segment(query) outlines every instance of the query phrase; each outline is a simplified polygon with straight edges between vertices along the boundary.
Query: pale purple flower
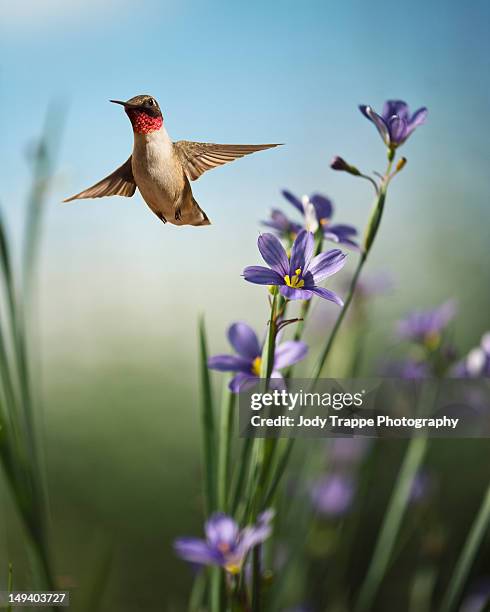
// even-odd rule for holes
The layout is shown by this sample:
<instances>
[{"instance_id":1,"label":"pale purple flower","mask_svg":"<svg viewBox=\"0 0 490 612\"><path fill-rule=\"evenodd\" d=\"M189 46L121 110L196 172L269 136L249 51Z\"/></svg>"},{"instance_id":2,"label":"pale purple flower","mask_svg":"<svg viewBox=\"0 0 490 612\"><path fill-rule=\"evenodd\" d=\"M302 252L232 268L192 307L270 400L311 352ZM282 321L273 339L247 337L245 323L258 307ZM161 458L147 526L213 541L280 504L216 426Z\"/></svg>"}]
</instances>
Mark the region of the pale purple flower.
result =
<instances>
[{"instance_id":1,"label":"pale purple flower","mask_svg":"<svg viewBox=\"0 0 490 612\"><path fill-rule=\"evenodd\" d=\"M314 483L311 492L311 497L314 507L320 514L335 517L341 516L347 512L352 504L355 492L355 486L353 478L349 474L333 473L323 477Z\"/></svg>"},{"instance_id":2,"label":"pale purple flower","mask_svg":"<svg viewBox=\"0 0 490 612\"><path fill-rule=\"evenodd\" d=\"M280 237L294 239L302 228L315 233L320 226L326 239L339 244L343 244L357 250L360 248L354 238L357 234L356 228L350 225L342 224L331 224L334 209L332 201L327 197L321 194L315 194L299 198L287 190L283 190L282 194L303 217L303 225L290 220L281 210L273 209L270 220L261 223L274 229Z\"/></svg>"},{"instance_id":3,"label":"pale purple flower","mask_svg":"<svg viewBox=\"0 0 490 612\"><path fill-rule=\"evenodd\" d=\"M411 358L408 358L404 360L392 361L384 365L381 369L383 375L391 377L400 378L407 380L419 380L431 377L431 369L427 362L415 360Z\"/></svg>"},{"instance_id":4,"label":"pale purple flower","mask_svg":"<svg viewBox=\"0 0 490 612\"><path fill-rule=\"evenodd\" d=\"M271 212L270 219L266 220L262 222L263 225L275 230L280 237L293 240L302 228L301 224L290 220L280 209L273 209Z\"/></svg>"},{"instance_id":5,"label":"pale purple flower","mask_svg":"<svg viewBox=\"0 0 490 612\"><path fill-rule=\"evenodd\" d=\"M430 349L434 349L439 346L443 332L454 317L456 313L456 307L454 302L451 300L434 309L416 311L412 312L407 318L398 323L398 335L403 339L418 343Z\"/></svg>"},{"instance_id":6,"label":"pale purple flower","mask_svg":"<svg viewBox=\"0 0 490 612\"><path fill-rule=\"evenodd\" d=\"M398 100L387 100L384 105L382 115L377 114L372 107L367 105L360 105L359 108L363 115L373 122L386 145L392 149L402 145L417 127L425 122L428 112L427 108L423 107L411 114L408 106L404 101Z\"/></svg>"},{"instance_id":7,"label":"pale purple flower","mask_svg":"<svg viewBox=\"0 0 490 612\"><path fill-rule=\"evenodd\" d=\"M489 608L487 606L490 601L490 576L485 577L487 578L480 579L477 583L472 586L469 593L462 602L459 612L483 612Z\"/></svg>"},{"instance_id":8,"label":"pale purple flower","mask_svg":"<svg viewBox=\"0 0 490 612\"><path fill-rule=\"evenodd\" d=\"M370 449L371 443L370 438L359 436L349 436L347 437L336 437L328 441L328 454L329 462L333 464L336 468L343 467L352 467L361 461L366 455Z\"/></svg>"},{"instance_id":9,"label":"pale purple flower","mask_svg":"<svg viewBox=\"0 0 490 612\"><path fill-rule=\"evenodd\" d=\"M237 322L230 326L227 333L228 339L231 345L236 351L237 355L222 354L210 357L207 365L214 370L237 372L230 382L229 387L232 392L237 393L253 384L259 380L262 362L262 351L263 343L260 343L256 334L250 326L242 322ZM281 383L283 379L280 370L288 367L302 360L308 352L308 347L304 342L291 340L276 344L273 369L271 376L275 381Z\"/></svg>"},{"instance_id":10,"label":"pale purple flower","mask_svg":"<svg viewBox=\"0 0 490 612\"><path fill-rule=\"evenodd\" d=\"M275 236L267 233L258 237L258 248L263 258L270 268L259 266L250 266L244 269L244 280L257 284L263 285L278 286L281 294L291 300L300 299L309 300L314 294L331 301L341 306L343 305L341 298L333 292L318 286L318 283L337 272L344 266L346 255L337 249L331 250L313 257L314 243L313 233L302 230L296 238L292 246L290 258L286 253L285 249Z\"/></svg>"},{"instance_id":11,"label":"pale purple flower","mask_svg":"<svg viewBox=\"0 0 490 612\"><path fill-rule=\"evenodd\" d=\"M458 377L471 378L490 377L490 331L483 335L479 346L472 349L464 359L455 366L453 373L454 376Z\"/></svg>"},{"instance_id":12,"label":"pale purple flower","mask_svg":"<svg viewBox=\"0 0 490 612\"><path fill-rule=\"evenodd\" d=\"M428 498L434 487L434 480L431 474L426 471L420 470L415 476L412 483L409 495L409 501L413 504L418 504L424 502Z\"/></svg>"},{"instance_id":13,"label":"pale purple flower","mask_svg":"<svg viewBox=\"0 0 490 612\"><path fill-rule=\"evenodd\" d=\"M263 543L270 535L272 531L271 522L274 515L273 511L269 510L259 515L256 525L248 526L241 530L233 518L223 513L214 513L205 524L205 531L206 539L188 538L178 538L174 543L175 552L184 560L202 565L217 565L222 567L231 574L238 574L241 570L244 562L250 550L259 544Z\"/></svg>"}]
</instances>

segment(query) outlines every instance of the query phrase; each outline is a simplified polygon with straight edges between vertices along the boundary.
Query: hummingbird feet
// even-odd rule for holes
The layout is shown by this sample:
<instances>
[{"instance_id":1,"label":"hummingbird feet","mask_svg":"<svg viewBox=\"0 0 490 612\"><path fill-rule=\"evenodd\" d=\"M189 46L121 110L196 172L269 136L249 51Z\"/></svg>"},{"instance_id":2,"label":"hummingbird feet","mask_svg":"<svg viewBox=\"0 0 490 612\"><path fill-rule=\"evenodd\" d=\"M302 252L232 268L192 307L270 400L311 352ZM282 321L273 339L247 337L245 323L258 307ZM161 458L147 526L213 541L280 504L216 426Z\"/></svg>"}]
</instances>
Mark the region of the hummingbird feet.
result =
<instances>
[{"instance_id":1,"label":"hummingbird feet","mask_svg":"<svg viewBox=\"0 0 490 612\"><path fill-rule=\"evenodd\" d=\"M167 219L165 217L162 213L158 211L157 213L156 211L156 215L160 218L163 223L167 223Z\"/></svg>"},{"instance_id":2,"label":"hummingbird feet","mask_svg":"<svg viewBox=\"0 0 490 612\"><path fill-rule=\"evenodd\" d=\"M180 221L182 218L182 213L181 208L182 207L178 206L175 211L175 220L176 220Z\"/></svg>"}]
</instances>

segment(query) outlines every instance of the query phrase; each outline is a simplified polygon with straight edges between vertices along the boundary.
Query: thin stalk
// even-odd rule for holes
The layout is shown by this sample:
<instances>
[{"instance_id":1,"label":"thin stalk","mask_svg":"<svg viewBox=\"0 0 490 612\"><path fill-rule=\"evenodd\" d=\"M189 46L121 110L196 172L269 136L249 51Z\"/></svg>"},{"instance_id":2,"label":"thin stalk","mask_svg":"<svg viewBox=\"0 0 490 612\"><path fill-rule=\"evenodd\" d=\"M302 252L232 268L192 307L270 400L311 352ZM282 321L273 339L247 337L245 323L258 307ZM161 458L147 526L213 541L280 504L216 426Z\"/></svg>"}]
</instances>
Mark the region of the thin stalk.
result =
<instances>
[{"instance_id":1,"label":"thin stalk","mask_svg":"<svg viewBox=\"0 0 490 612\"><path fill-rule=\"evenodd\" d=\"M233 422L233 409L235 401L235 395L228 389L228 385L225 383L222 399L220 419L218 462L218 509L224 512L227 511L229 504L229 474L230 460L231 442Z\"/></svg>"},{"instance_id":2,"label":"thin stalk","mask_svg":"<svg viewBox=\"0 0 490 612\"><path fill-rule=\"evenodd\" d=\"M339 315L337 318L331 333L323 350L312 377L315 382L320 376L329 354L336 339L338 332L353 298L357 283L365 262L368 253L363 253L360 258L349 288L349 290Z\"/></svg>"},{"instance_id":3,"label":"thin stalk","mask_svg":"<svg viewBox=\"0 0 490 612\"><path fill-rule=\"evenodd\" d=\"M9 563L8 570L7 591L9 593L13 591L13 567L12 563ZM9 602L9 604L7 608L7 612L12 612L12 606Z\"/></svg>"},{"instance_id":4,"label":"thin stalk","mask_svg":"<svg viewBox=\"0 0 490 612\"><path fill-rule=\"evenodd\" d=\"M215 419L210 377L208 365L208 356L207 343L204 319L201 317L199 321L199 327L198 331L199 335L200 361L201 385L202 397L201 414L203 437L203 457L204 479L205 503L205 515L208 516L216 509L216 483L215 479L216 471L216 459L215 455L216 441Z\"/></svg>"},{"instance_id":5,"label":"thin stalk","mask_svg":"<svg viewBox=\"0 0 490 612\"><path fill-rule=\"evenodd\" d=\"M223 610L222 601L223 572L220 567L210 567L211 578L210 595L210 612L220 612Z\"/></svg>"},{"instance_id":6,"label":"thin stalk","mask_svg":"<svg viewBox=\"0 0 490 612\"><path fill-rule=\"evenodd\" d=\"M235 483L234 492L232 498L231 514L233 515L237 512L240 501L241 494L242 494L247 472L249 467L249 462L253 445L253 438L247 437L243 442L241 455L239 465L239 471Z\"/></svg>"},{"instance_id":7,"label":"thin stalk","mask_svg":"<svg viewBox=\"0 0 490 612\"><path fill-rule=\"evenodd\" d=\"M261 608L261 584L262 580L261 571L261 546L259 545L254 548L253 553L253 564L252 601L252 612L260 612Z\"/></svg>"},{"instance_id":8,"label":"thin stalk","mask_svg":"<svg viewBox=\"0 0 490 612\"><path fill-rule=\"evenodd\" d=\"M479 548L484 537L490 521L490 484L485 493L482 503L469 532L458 560L450 580L449 581L449 586L444 597L441 607L440 612L451 612L455 610L461 596L463 588L465 584Z\"/></svg>"},{"instance_id":9,"label":"thin stalk","mask_svg":"<svg viewBox=\"0 0 490 612\"><path fill-rule=\"evenodd\" d=\"M364 612L371 609L378 589L387 569L405 511L414 479L423 461L428 445L428 435L424 434L411 438L392 493L383 523L378 536L367 574L361 586L359 597L355 608L355 612Z\"/></svg>"},{"instance_id":10,"label":"thin stalk","mask_svg":"<svg viewBox=\"0 0 490 612\"><path fill-rule=\"evenodd\" d=\"M352 301L359 278L373 244L381 223L382 216L386 199L387 188L389 183L391 170L394 158L394 151L390 150L388 154L388 163L386 171L380 185L372 212L368 224L364 240L364 246L356 269L353 277L343 306L325 346L312 376L315 382L320 376L337 336L348 309Z\"/></svg>"}]
</instances>

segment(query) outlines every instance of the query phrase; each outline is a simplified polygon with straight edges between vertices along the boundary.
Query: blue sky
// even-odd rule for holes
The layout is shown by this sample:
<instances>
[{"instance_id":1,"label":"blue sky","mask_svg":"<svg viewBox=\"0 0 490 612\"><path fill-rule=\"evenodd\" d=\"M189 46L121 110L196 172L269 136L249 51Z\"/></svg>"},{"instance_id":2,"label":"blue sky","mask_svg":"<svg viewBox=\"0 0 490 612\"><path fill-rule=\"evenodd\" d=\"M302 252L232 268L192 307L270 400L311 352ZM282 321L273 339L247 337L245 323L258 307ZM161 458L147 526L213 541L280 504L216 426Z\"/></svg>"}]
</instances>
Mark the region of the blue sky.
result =
<instances>
[{"instance_id":1,"label":"blue sky","mask_svg":"<svg viewBox=\"0 0 490 612\"><path fill-rule=\"evenodd\" d=\"M401 276L399 302L393 301L393 310L436 302L454 293L467 303L488 267L483 259L488 238L488 154L490 71L490 5L482 0L468 3L418 0L409 4L385 2L228 2L86 1L31 0L2 8L0 55L0 104L2 109L2 203L13 226L20 222L29 173L25 153L42 124L50 99L66 100L68 112L58 174L47 214L43 267L47 319L54 328L84 329L92 322L111 317L115 308L137 328L150 317L183 309L190 318L199 309L215 311L216 298L223 301L242 318L263 319L258 290L245 286L239 275L244 265L258 262L255 247L259 219L280 202L279 189L286 186L300 194L321 190L335 199L337 220L364 225L371 196L365 185L328 170L328 161L337 152L369 171L383 168L384 150L373 128L357 111L358 102L380 107L387 97L402 97L415 107L429 106L429 120L403 149L410 163L393 188L380 240L373 257L373 267L394 267ZM151 93L160 101L168 131L175 138L225 142L285 142L287 146L253 156L204 175L193 187L196 197L215 225L204 229L164 227L145 207L139 196L129 200L117 198L61 206L59 200L99 180L127 158L133 141L129 123L121 109L108 103L108 98L128 98L139 93ZM222 308L213 318L216 327L222 326Z\"/></svg>"}]
</instances>

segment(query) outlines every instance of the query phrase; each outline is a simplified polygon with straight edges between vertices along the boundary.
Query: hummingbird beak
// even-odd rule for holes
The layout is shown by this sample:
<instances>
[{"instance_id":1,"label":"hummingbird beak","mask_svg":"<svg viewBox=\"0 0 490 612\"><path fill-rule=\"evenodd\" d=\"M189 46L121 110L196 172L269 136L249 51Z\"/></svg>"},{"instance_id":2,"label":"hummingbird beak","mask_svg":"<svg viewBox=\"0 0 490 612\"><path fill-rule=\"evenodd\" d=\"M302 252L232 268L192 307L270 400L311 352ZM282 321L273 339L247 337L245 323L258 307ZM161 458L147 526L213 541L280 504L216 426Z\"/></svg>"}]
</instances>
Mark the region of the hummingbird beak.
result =
<instances>
[{"instance_id":1,"label":"hummingbird beak","mask_svg":"<svg viewBox=\"0 0 490 612\"><path fill-rule=\"evenodd\" d=\"M126 108L138 108L138 105L129 103L124 101L114 100L110 100L110 102L124 106Z\"/></svg>"}]
</instances>

